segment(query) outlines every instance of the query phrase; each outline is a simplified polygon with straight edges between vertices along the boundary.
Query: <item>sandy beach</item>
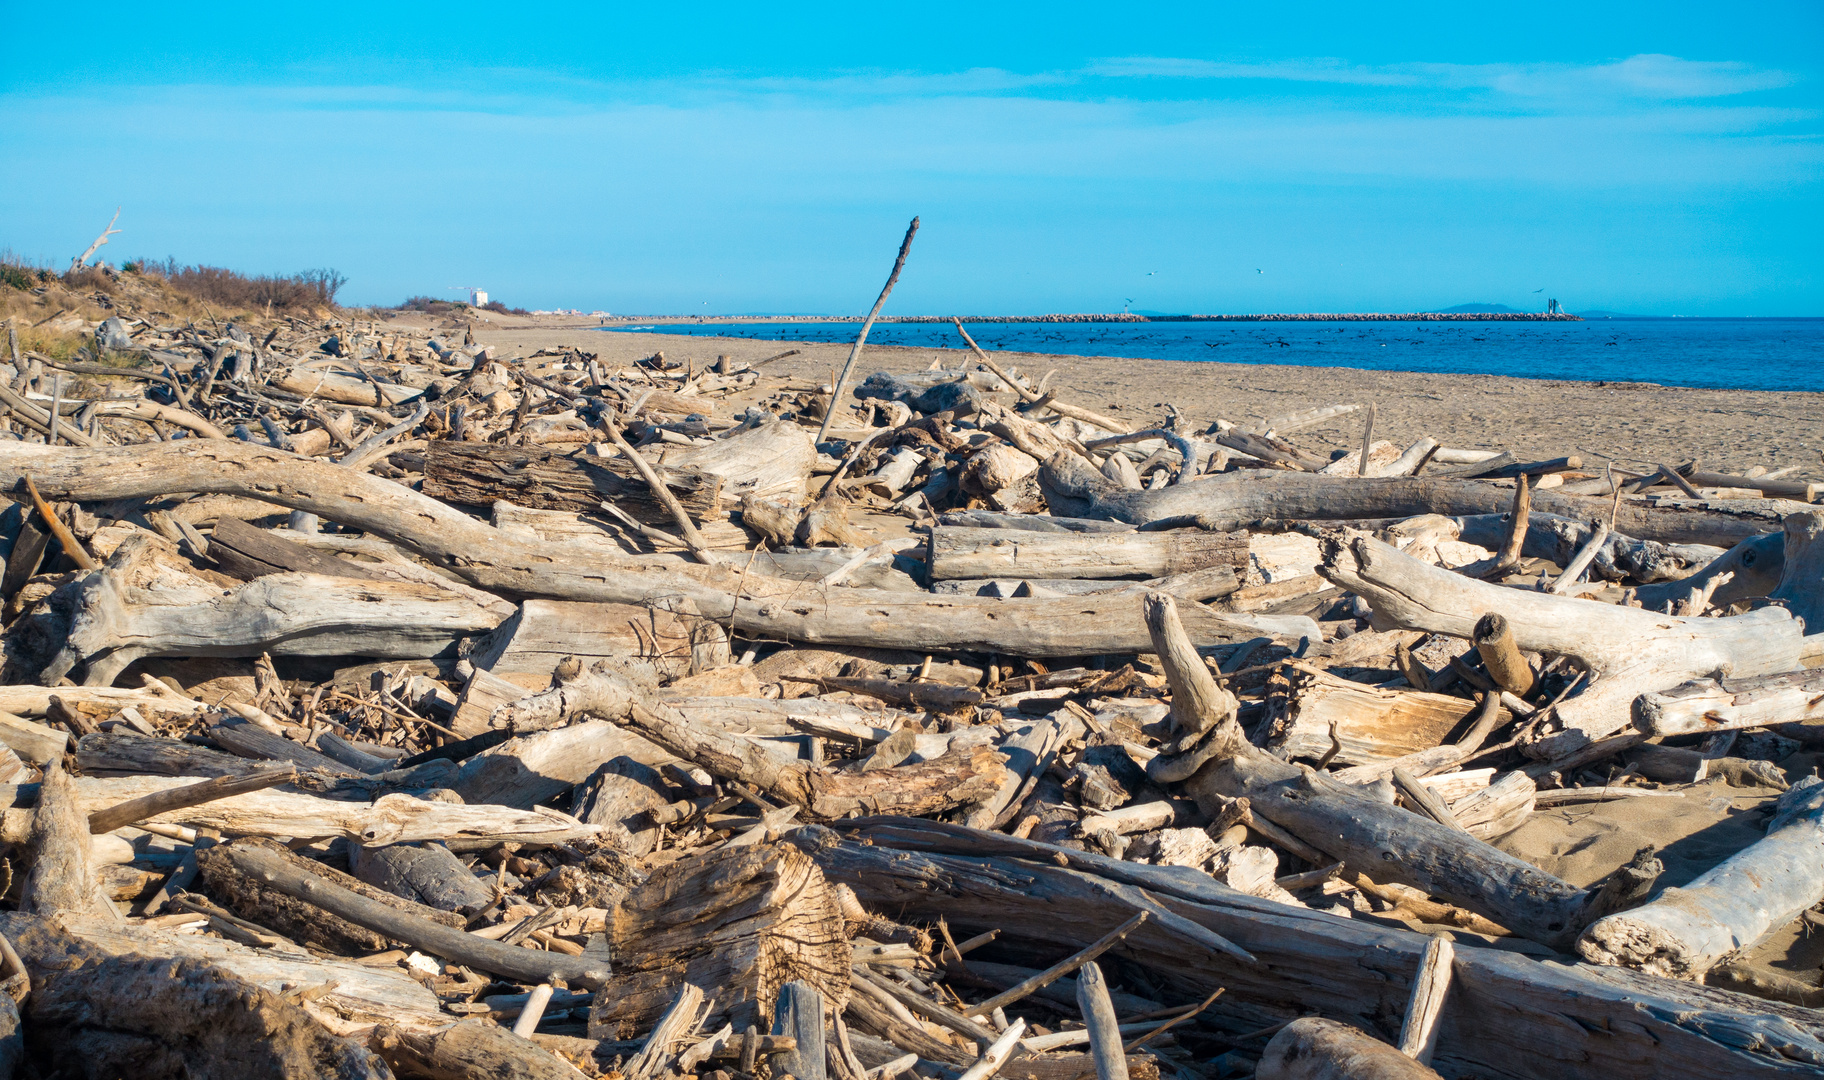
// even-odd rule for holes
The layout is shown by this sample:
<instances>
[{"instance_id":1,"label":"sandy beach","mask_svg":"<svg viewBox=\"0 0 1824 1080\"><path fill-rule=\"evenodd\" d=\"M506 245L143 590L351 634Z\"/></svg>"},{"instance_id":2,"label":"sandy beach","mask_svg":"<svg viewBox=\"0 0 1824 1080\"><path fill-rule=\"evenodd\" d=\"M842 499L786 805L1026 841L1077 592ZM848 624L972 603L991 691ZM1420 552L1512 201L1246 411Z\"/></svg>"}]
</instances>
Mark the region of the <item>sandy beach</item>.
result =
<instances>
[{"instance_id":1,"label":"sandy beach","mask_svg":"<svg viewBox=\"0 0 1824 1080\"><path fill-rule=\"evenodd\" d=\"M1798 476L1824 477L1824 394L1695 389L1638 383L1594 383L1267 365L1074 356L1009 352L995 354L997 362L1040 375L1056 369L1050 385L1074 403L1140 424L1164 421L1168 402L1202 428L1219 417L1237 423L1339 402L1373 402L1378 410L1376 436L1404 444L1428 435L1449 447L1507 449L1526 460L1578 454L1588 462L1614 460L1618 466L1696 461L1711 472L1798 466ZM529 354L540 348L577 347L619 364L663 350L668 357L706 364L725 354L750 363L794 347L801 353L768 365L770 371L826 384L848 355L847 345L602 331L589 327L512 319L475 328L477 339ZM908 371L927 369L935 359L950 368L971 358L965 349L869 347L864 351L853 381L877 370ZM1361 420L1350 416L1300 432L1296 441L1312 450L1359 447Z\"/></svg>"}]
</instances>

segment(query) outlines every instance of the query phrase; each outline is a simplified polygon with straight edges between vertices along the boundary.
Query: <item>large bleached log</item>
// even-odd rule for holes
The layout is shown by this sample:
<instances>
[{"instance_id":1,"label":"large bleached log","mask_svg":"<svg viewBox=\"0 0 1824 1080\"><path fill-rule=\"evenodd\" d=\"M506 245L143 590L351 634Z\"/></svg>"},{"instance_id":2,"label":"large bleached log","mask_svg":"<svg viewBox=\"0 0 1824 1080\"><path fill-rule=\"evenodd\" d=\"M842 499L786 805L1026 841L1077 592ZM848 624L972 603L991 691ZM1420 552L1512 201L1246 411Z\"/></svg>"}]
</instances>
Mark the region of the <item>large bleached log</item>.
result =
<instances>
[{"instance_id":1,"label":"large bleached log","mask_svg":"<svg viewBox=\"0 0 1824 1080\"><path fill-rule=\"evenodd\" d=\"M1824 783L1813 780L1790 789L1781 799L1766 836L1681 888L1668 889L1649 904L1605 917L1590 925L1578 943L1578 952L1591 961L1632 967L1667 976L1696 979L1718 963L1748 948L1824 898Z\"/></svg>"},{"instance_id":2,"label":"large bleached log","mask_svg":"<svg viewBox=\"0 0 1824 1080\"><path fill-rule=\"evenodd\" d=\"M162 541L147 534L124 541L103 567L63 587L48 601L48 611L33 615L23 637L8 635L9 657L23 667L40 664L39 681L52 684L82 665L87 684L107 687L133 660L164 656L350 655L392 659L432 657L453 649L460 638L493 628L513 612L505 602L482 602L432 585L291 573L264 576L231 590L144 576L159 572L151 564ZM52 652L60 627L68 627L59 648Z\"/></svg>"},{"instance_id":3,"label":"large bleached log","mask_svg":"<svg viewBox=\"0 0 1824 1080\"><path fill-rule=\"evenodd\" d=\"M34 862L23 883L20 896L22 910L46 916L92 913L107 902L99 897L90 861L90 831L87 817L76 796L73 782L58 760L46 764L38 805L31 813L28 839Z\"/></svg>"},{"instance_id":4,"label":"large bleached log","mask_svg":"<svg viewBox=\"0 0 1824 1080\"><path fill-rule=\"evenodd\" d=\"M1661 692L1643 693L1634 705L1636 729L1649 735L1659 736L1726 731L1791 723L1824 723L1824 671L1810 670L1746 679L1698 679Z\"/></svg>"},{"instance_id":5,"label":"large bleached log","mask_svg":"<svg viewBox=\"0 0 1824 1080\"><path fill-rule=\"evenodd\" d=\"M1512 501L1511 489L1482 481L1416 478L1357 478L1271 470L1246 470L1148 491L1127 491L1068 454L1047 460L1039 475L1054 513L1142 524L1180 518L1197 521L1204 528L1233 531L1260 520L1336 520L1403 517L1432 513L1453 516L1505 513ZM1624 500L1617 512L1615 529L1629 536L1664 543L1727 546L1779 527L1780 516L1769 507L1657 506ZM1607 520L1611 509L1608 499L1553 494L1550 490L1532 495L1534 511L1580 520Z\"/></svg>"},{"instance_id":6,"label":"large bleached log","mask_svg":"<svg viewBox=\"0 0 1824 1080\"><path fill-rule=\"evenodd\" d=\"M1148 866L931 822L876 819L842 824L852 841L812 827L795 834L832 880L850 886L868 907L909 921L945 918L955 934L1000 930L1004 940L1040 945L1053 955L1087 946L1132 917L1148 897L1168 914L1234 941L1260 960L1250 965L1182 932L1172 919L1152 918L1129 934L1111 954L1141 965L1189 998L1224 988L1225 1011L1249 1031L1314 1010L1395 1035L1430 937L1278 903L1231 890L1193 869ZM1808 1010L1621 969L1549 964L1498 949L1459 948L1449 1002L1441 1015L1434 1067L1447 1074L1545 1080L1651 1080L1668 1075L1727 1077L1790 1076L1797 1067L1824 1065L1824 1022Z\"/></svg>"},{"instance_id":7,"label":"large bleached log","mask_svg":"<svg viewBox=\"0 0 1824 1080\"><path fill-rule=\"evenodd\" d=\"M1370 537L1326 541L1321 574L1362 597L1372 606L1376 629L1403 628L1443 633L1470 639L1481 616L1498 613L1507 621L1520 650L1567 655L1592 673L1591 685L1558 705L1556 722L1563 730L1535 744L1535 753L1555 757L1628 725L1636 697L1725 669L1742 678L1799 669L1810 650L1799 622L1783 609L1771 607L1728 618L1683 618L1580 599L1501 588L1419 562Z\"/></svg>"},{"instance_id":8,"label":"large bleached log","mask_svg":"<svg viewBox=\"0 0 1824 1080\"><path fill-rule=\"evenodd\" d=\"M689 597L702 615L743 632L802 642L984 652L1039 657L1146 651L1149 646L1139 614L1139 596L1125 595L1033 600L930 596L855 589L807 590L803 583L747 574L742 567L679 567L674 560L578 558L560 547L513 538L463 513L393 482L237 440L182 440L163 444L86 450L13 442L0 444L0 486L15 485L28 471L47 498L81 501L148 497L176 491L242 494L318 515L413 548L480 588L503 596L650 604L667 597ZM1225 615L1203 608L1186 612L1185 626L1197 646L1240 643L1266 635L1295 642L1319 638L1317 623L1302 617Z\"/></svg>"},{"instance_id":9,"label":"large bleached log","mask_svg":"<svg viewBox=\"0 0 1824 1080\"><path fill-rule=\"evenodd\" d=\"M670 679L729 663L728 638L715 623L697 616L641 606L529 600L510 618L503 622L471 656L475 666L495 674L518 673L549 675L565 657L574 656L585 662L609 656L647 662L661 678Z\"/></svg>"},{"instance_id":10,"label":"large bleached log","mask_svg":"<svg viewBox=\"0 0 1824 1080\"><path fill-rule=\"evenodd\" d=\"M1487 917L1518 934L1552 945L1568 945L1582 928L1589 894L1463 832L1364 795L1361 791L1276 758L1253 746L1233 715L1217 718L1200 746L1179 758L1206 762L1186 782L1186 789L1213 818L1229 799L1248 797L1253 811L1345 865L1350 872L1415 887ZM1208 684L1202 695L1213 699L1216 693L1211 675L1186 647L1170 597L1149 596L1147 619L1157 652L1175 686ZM1157 778L1174 763L1164 754L1148 766Z\"/></svg>"},{"instance_id":11,"label":"large bleached log","mask_svg":"<svg viewBox=\"0 0 1824 1080\"><path fill-rule=\"evenodd\" d=\"M603 500L611 501L643 523L670 526L672 519L631 463L617 458L564 456L534 447L508 447L496 444L437 441L426 448L423 487L426 495L460 505L489 506L500 500L535 509L595 512ZM658 473L694 520L716 520L722 518L720 477L693 470L665 468Z\"/></svg>"},{"instance_id":12,"label":"large bleached log","mask_svg":"<svg viewBox=\"0 0 1824 1080\"><path fill-rule=\"evenodd\" d=\"M56 696L69 706L100 705L114 712L130 706L144 712L189 714L204 708L204 703L178 693L157 680L149 680L143 689L107 687L53 687L24 684L0 686L0 713L21 717L43 717L48 713L50 697Z\"/></svg>"},{"instance_id":13,"label":"large bleached log","mask_svg":"<svg viewBox=\"0 0 1824 1080\"><path fill-rule=\"evenodd\" d=\"M422 800L406 794L385 795L373 803L338 801L281 789L268 789L158 814L152 822L218 829L226 834L277 837L344 837L354 842L374 845L438 840L549 843L595 835L598 830L547 807L524 811L496 805L470 805ZM75 779L76 808L84 815L157 792L193 784L194 778L158 776L79 778ZM7 809L0 821L0 839L13 843L26 843L33 819L31 810ZM25 791L0 787L0 806L17 806Z\"/></svg>"},{"instance_id":14,"label":"large bleached log","mask_svg":"<svg viewBox=\"0 0 1824 1080\"><path fill-rule=\"evenodd\" d=\"M59 1066L70 1068L73 1075L163 1077L216 1076L324 1077L339 1080L383 1080L391 1072L360 1045L336 1037L294 1003L203 961L123 956L56 972L34 993L30 1011L31 1025Z\"/></svg>"},{"instance_id":15,"label":"large bleached log","mask_svg":"<svg viewBox=\"0 0 1824 1080\"><path fill-rule=\"evenodd\" d=\"M478 911L486 908L494 899L492 889L480 882L469 869L441 843L422 843L368 847L350 845L350 870L360 880L402 898L444 911Z\"/></svg>"},{"instance_id":16,"label":"large bleached log","mask_svg":"<svg viewBox=\"0 0 1824 1080\"><path fill-rule=\"evenodd\" d=\"M1110 534L1051 533L985 528L939 526L931 530L930 576L934 580L1007 577L1104 579L1130 577L1155 578L1218 566L1246 569L1248 542L1246 535L1210 533L1198 529Z\"/></svg>"},{"instance_id":17,"label":"large bleached log","mask_svg":"<svg viewBox=\"0 0 1824 1080\"><path fill-rule=\"evenodd\" d=\"M1255 1072L1256 1080L1437 1080L1438 1073L1355 1027L1317 1017L1303 1017L1286 1026L1268 1042Z\"/></svg>"}]
</instances>

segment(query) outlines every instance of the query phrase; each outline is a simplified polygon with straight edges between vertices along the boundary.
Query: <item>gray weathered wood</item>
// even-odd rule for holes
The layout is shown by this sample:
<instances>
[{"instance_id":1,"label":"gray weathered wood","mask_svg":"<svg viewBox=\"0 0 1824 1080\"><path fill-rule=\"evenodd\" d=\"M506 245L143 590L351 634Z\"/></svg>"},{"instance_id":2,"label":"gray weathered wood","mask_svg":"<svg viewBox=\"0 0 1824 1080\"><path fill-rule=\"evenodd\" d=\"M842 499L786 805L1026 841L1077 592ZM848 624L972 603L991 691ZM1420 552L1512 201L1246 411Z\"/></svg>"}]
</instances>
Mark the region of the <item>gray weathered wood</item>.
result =
<instances>
[{"instance_id":1,"label":"gray weathered wood","mask_svg":"<svg viewBox=\"0 0 1824 1080\"><path fill-rule=\"evenodd\" d=\"M795 1038L796 1044L792 1051L774 1058L774 1068L802 1080L827 1080L823 997L816 988L805 982L794 980L781 987L774 1009L771 1033L776 1036L787 1035Z\"/></svg>"},{"instance_id":2,"label":"gray weathered wood","mask_svg":"<svg viewBox=\"0 0 1824 1080\"><path fill-rule=\"evenodd\" d=\"M1681 888L1668 890L1650 903L1608 916L1590 925L1577 945L1583 956L1595 962L1624 965L1678 978L1699 978L1714 965L1748 948L1824 898L1824 784L1814 781L1793 787L1782 798L1767 835Z\"/></svg>"},{"instance_id":3,"label":"gray weathered wood","mask_svg":"<svg viewBox=\"0 0 1824 1080\"><path fill-rule=\"evenodd\" d=\"M1503 514L1510 507L1511 489L1479 481L1419 478L1357 478L1272 470L1246 470L1145 492L1127 492L1069 455L1046 462L1040 474L1051 509L1061 514L1108 518L1138 524L1177 518L1196 519L1201 527L1232 531L1262 519L1303 520L1403 517L1432 513L1451 515ZM1662 507L1623 501L1614 526L1625 535L1667 543L1698 543L1727 547L1779 525L1778 516L1768 507L1736 508L1713 502L1701 508ZM1608 499L1558 495L1548 490L1533 495L1534 510L1583 521L1609 517Z\"/></svg>"},{"instance_id":4,"label":"gray weathered wood","mask_svg":"<svg viewBox=\"0 0 1824 1080\"><path fill-rule=\"evenodd\" d=\"M356 878L402 898L444 911L481 910L494 900L493 890L479 881L472 872L441 843L429 842L418 844L401 844L372 847L350 845L350 870Z\"/></svg>"},{"instance_id":5,"label":"gray weathered wood","mask_svg":"<svg viewBox=\"0 0 1824 1080\"><path fill-rule=\"evenodd\" d=\"M1193 529L1115 534L1035 533L1003 529L939 526L931 530L930 576L933 581L970 578L1022 577L1072 579L1155 578L1222 566L1243 570L1247 562L1247 535L1214 533Z\"/></svg>"},{"instance_id":6,"label":"gray weathered wood","mask_svg":"<svg viewBox=\"0 0 1824 1080\"><path fill-rule=\"evenodd\" d=\"M867 906L913 920L943 917L958 934L1000 929L1004 937L1057 948L1085 946L1135 910L1121 882L1138 882L1163 908L1247 947L1261 962L1249 965L1195 943L1168 921L1150 919L1116 950L1122 958L1145 965L1195 994L1226 987L1225 1012L1261 1028L1313 1008L1338 1017L1383 1018L1402 1015L1429 937L1285 905L1230 890L1196 870L1141 865L932 823L880 820L849 824L872 844L842 841L824 830L804 829L793 839L809 848L832 879L851 886ZM1824 1066L1824 1024L1810 1011L1614 968L1551 965L1498 949L1464 949L1457 952L1455 986L1439 1027L1437 1066L1451 1074L1545 1080L1652 1080L1669 1074L1748 1077L1791 1075L1795 1063ZM1565 1002L1575 1001L1579 1023L1566 1023ZM1022 849L1028 858L1005 857Z\"/></svg>"},{"instance_id":7,"label":"gray weathered wood","mask_svg":"<svg viewBox=\"0 0 1824 1080\"><path fill-rule=\"evenodd\" d=\"M1567 753L1628 725L1636 697L1724 669L1742 677L1796 670L1810 652L1800 623L1782 608L1767 608L1728 618L1683 618L1580 599L1503 588L1422 563L1374 539L1360 537L1325 543L1323 575L1369 601L1377 629L1405 628L1472 637L1479 618L1490 613L1503 615L1520 650L1568 655L1593 673L1588 685L1555 707L1558 733L1540 741L1531 752L1547 758Z\"/></svg>"}]
</instances>

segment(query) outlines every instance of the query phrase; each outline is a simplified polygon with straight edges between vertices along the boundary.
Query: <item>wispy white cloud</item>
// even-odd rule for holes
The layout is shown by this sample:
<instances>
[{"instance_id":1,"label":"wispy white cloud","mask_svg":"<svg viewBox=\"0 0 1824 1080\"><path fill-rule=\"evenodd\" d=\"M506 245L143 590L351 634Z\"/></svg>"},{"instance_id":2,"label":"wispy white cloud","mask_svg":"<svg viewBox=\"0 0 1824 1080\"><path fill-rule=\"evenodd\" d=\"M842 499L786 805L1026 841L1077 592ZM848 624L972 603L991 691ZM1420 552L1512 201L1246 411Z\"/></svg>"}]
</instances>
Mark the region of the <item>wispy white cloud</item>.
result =
<instances>
[{"instance_id":1,"label":"wispy white cloud","mask_svg":"<svg viewBox=\"0 0 1824 1080\"><path fill-rule=\"evenodd\" d=\"M1323 58L1256 62L1240 62L1164 57L1128 57L1103 60L1087 69L1090 74L1114 78L1168 78L1210 80L1258 80L1443 90L1480 89L1527 98L1568 97L1593 93L1666 100L1722 97L1791 86L1799 80L1793 73L1731 61L1697 61L1659 54L1643 54L1604 64L1491 64L1475 65L1416 63L1370 66Z\"/></svg>"}]
</instances>

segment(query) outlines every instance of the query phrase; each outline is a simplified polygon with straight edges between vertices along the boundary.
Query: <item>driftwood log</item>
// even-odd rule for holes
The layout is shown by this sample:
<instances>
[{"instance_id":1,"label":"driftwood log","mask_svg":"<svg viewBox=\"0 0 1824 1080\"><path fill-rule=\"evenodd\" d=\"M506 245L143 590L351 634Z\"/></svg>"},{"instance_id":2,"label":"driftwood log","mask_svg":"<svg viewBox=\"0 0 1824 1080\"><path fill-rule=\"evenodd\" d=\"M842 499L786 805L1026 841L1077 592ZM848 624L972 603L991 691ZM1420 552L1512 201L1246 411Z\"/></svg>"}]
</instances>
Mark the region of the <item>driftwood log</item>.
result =
<instances>
[{"instance_id":1,"label":"driftwood log","mask_svg":"<svg viewBox=\"0 0 1824 1080\"><path fill-rule=\"evenodd\" d=\"M1430 939L1423 935L1330 916L1231 891L1196 870L1146 865L924 821L866 819L841 825L856 841L814 827L795 834L833 880L850 886L868 906L910 919L943 917L960 934L990 930L1063 948L1082 948L1128 919L1149 898L1173 918L1151 918L1112 951L1191 996L1225 987L1232 1031L1252 1031L1313 1009L1397 1036L1414 978ZM1784 1076L1800 1065L1824 1066L1824 1025L1808 1010L1616 968L1553 965L1495 949L1459 949L1450 1001L1439 1021L1435 1066L1449 1075L1481 1074L1556 1080L1649 1080L1673 1072L1716 1077ZM1258 965L1238 960L1185 933L1178 918L1231 939L1259 958ZM1577 1022L1566 1021L1566 1001L1577 1002Z\"/></svg>"},{"instance_id":2,"label":"driftwood log","mask_svg":"<svg viewBox=\"0 0 1824 1080\"><path fill-rule=\"evenodd\" d=\"M595 512L603 501L610 501L645 524L672 526L672 518L630 462L614 458L565 456L534 447L508 447L492 444L439 441L425 449L424 494L457 505L485 507L502 500L533 509ZM695 521L716 520L723 516L721 477L700 470L663 468L659 476Z\"/></svg>"},{"instance_id":3,"label":"driftwood log","mask_svg":"<svg viewBox=\"0 0 1824 1080\"><path fill-rule=\"evenodd\" d=\"M1144 524L1181 518L1207 529L1232 531L1262 520L1336 520L1409 517L1426 514L1455 516L1505 513L1513 498L1508 488L1477 481L1417 478L1360 478L1274 470L1245 470L1148 491L1129 491L1102 476L1076 456L1064 454L1045 462L1039 475L1054 513ZM1780 526L1780 514L1765 505L1729 506L1727 500L1697 507L1648 505L1623 501L1617 512L1615 528L1628 536L1670 544L1705 544L1725 548ZM1582 521L1609 519L1609 499L1555 494L1548 490L1533 494L1533 510Z\"/></svg>"},{"instance_id":4,"label":"driftwood log","mask_svg":"<svg viewBox=\"0 0 1824 1080\"><path fill-rule=\"evenodd\" d=\"M1223 566L1243 571L1247 562L1247 536L1190 530L1101 534L1052 533L939 525L931 530L930 576L932 580L1015 577L1026 578L1098 579L1131 577L1154 578Z\"/></svg>"},{"instance_id":5,"label":"driftwood log","mask_svg":"<svg viewBox=\"0 0 1824 1080\"><path fill-rule=\"evenodd\" d=\"M1817 646L1804 638L1802 624L1783 608L1767 608L1728 618L1685 618L1573 598L1502 588L1419 562L1378 541L1361 537L1325 542L1323 576L1369 601L1376 629L1415 629L1473 638L1478 620L1489 613L1503 616L1519 649L1569 656L1592 673L1591 685L1556 706L1560 732L1533 745L1541 757L1560 756L1628 725L1636 697L1725 669L1742 678L1798 669Z\"/></svg>"},{"instance_id":6,"label":"driftwood log","mask_svg":"<svg viewBox=\"0 0 1824 1080\"><path fill-rule=\"evenodd\" d=\"M1651 736L1705 733L1789 724L1819 727L1824 720L1824 672L1810 670L1744 679L1699 679L1659 692L1644 693L1635 703L1634 727Z\"/></svg>"},{"instance_id":7,"label":"driftwood log","mask_svg":"<svg viewBox=\"0 0 1824 1080\"><path fill-rule=\"evenodd\" d=\"M1783 926L1824 897L1824 784L1814 780L1791 789L1782 797L1767 835L1681 888L1670 889L1643 906L1605 917L1591 925L1578 943L1579 952L1592 961L1629 966L1663 975L1694 979Z\"/></svg>"},{"instance_id":8,"label":"driftwood log","mask_svg":"<svg viewBox=\"0 0 1824 1080\"><path fill-rule=\"evenodd\" d=\"M8 635L9 660L29 670L38 666L38 681L53 684L82 665L84 681L93 686L108 686L135 659L164 656L352 655L391 658L431 657L454 650L457 640L495 627L512 612L500 601L484 602L434 585L276 572L226 592L199 579L173 581L158 564L169 550L165 542L146 533L123 542L102 568L73 581L51 597L42 627ZM46 643L37 651L29 649L32 642Z\"/></svg>"},{"instance_id":9,"label":"driftwood log","mask_svg":"<svg viewBox=\"0 0 1824 1080\"><path fill-rule=\"evenodd\" d=\"M183 440L159 445L87 450L14 443L0 444L0 486L16 484L29 471L46 497L85 500L140 498L179 490L250 495L355 527L416 550L480 588L505 596L640 604L671 596L689 597L703 616L744 632L796 641L976 651L1035 657L1076 656L1147 650L1137 596L1124 594L1042 600L943 597L848 589L806 590L802 583L759 577L731 567L680 567L675 560L576 558L560 548L508 536L444 504L389 481L237 441ZM1225 615L1202 608L1184 620L1197 645L1235 644L1262 636L1298 641L1319 639L1317 624L1303 617Z\"/></svg>"}]
</instances>

